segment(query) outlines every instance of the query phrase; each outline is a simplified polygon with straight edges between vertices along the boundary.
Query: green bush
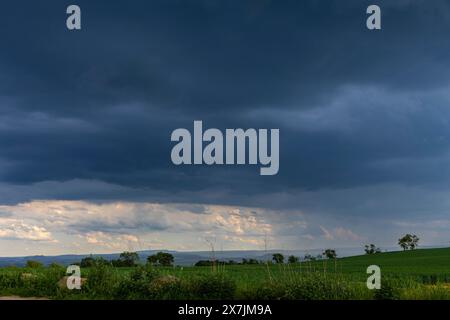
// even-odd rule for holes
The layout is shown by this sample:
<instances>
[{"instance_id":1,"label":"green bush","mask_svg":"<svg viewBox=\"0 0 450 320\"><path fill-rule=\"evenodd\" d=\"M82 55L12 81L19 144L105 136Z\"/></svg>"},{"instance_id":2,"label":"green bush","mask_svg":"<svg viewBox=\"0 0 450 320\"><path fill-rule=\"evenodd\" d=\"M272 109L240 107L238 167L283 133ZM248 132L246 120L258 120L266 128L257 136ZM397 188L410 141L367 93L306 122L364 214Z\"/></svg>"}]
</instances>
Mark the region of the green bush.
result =
<instances>
[{"instance_id":1,"label":"green bush","mask_svg":"<svg viewBox=\"0 0 450 320\"><path fill-rule=\"evenodd\" d=\"M0 287L2 291L3 294L8 293L18 288L21 284L21 273L18 271L11 271L9 272L1 273L0 276Z\"/></svg>"},{"instance_id":2,"label":"green bush","mask_svg":"<svg viewBox=\"0 0 450 320\"><path fill-rule=\"evenodd\" d=\"M121 279L115 293L115 298L120 299L138 299L143 300L147 299L156 300L168 300L185 299L190 298L191 294L189 291L189 282L184 282L172 275L163 275L154 268L150 266L139 266L127 276Z\"/></svg>"},{"instance_id":3,"label":"green bush","mask_svg":"<svg viewBox=\"0 0 450 320\"><path fill-rule=\"evenodd\" d=\"M169 275L163 275L165 276L160 276L153 280L150 284L150 298L157 300L173 300L190 299L191 295L189 288L188 282L183 282L179 279L173 276Z\"/></svg>"},{"instance_id":4,"label":"green bush","mask_svg":"<svg viewBox=\"0 0 450 320\"><path fill-rule=\"evenodd\" d=\"M105 264L100 263L91 268L90 269L87 275L87 279L86 284L82 287L82 291L87 293L89 296L101 299L109 299L114 298L115 293L118 281L117 276L115 269Z\"/></svg>"},{"instance_id":5,"label":"green bush","mask_svg":"<svg viewBox=\"0 0 450 320\"><path fill-rule=\"evenodd\" d=\"M29 268L35 269L38 268L42 268L43 266L43 264L41 262L32 260L28 260L26 263L26 267Z\"/></svg>"},{"instance_id":6,"label":"green bush","mask_svg":"<svg viewBox=\"0 0 450 320\"><path fill-rule=\"evenodd\" d=\"M234 281L226 276L224 273L210 273L197 278L193 278L191 281L191 291L193 295L194 299L233 299L235 295L236 285Z\"/></svg>"},{"instance_id":7,"label":"green bush","mask_svg":"<svg viewBox=\"0 0 450 320\"><path fill-rule=\"evenodd\" d=\"M275 283L264 283L264 284L257 286L246 292L245 293L244 299L269 300L278 300L285 295L285 288L281 285L279 285Z\"/></svg>"},{"instance_id":8,"label":"green bush","mask_svg":"<svg viewBox=\"0 0 450 320\"><path fill-rule=\"evenodd\" d=\"M158 277L158 273L152 268L147 266L140 266L133 270L130 275L121 279L118 285L118 287L115 293L116 298L121 299L149 299L151 296L150 285L152 281Z\"/></svg>"},{"instance_id":9,"label":"green bush","mask_svg":"<svg viewBox=\"0 0 450 320\"><path fill-rule=\"evenodd\" d=\"M400 288L402 287L402 283L401 282L400 284L398 280L388 279L383 279L381 283L381 288L377 290L375 290L374 297L377 300L395 300L400 299Z\"/></svg>"},{"instance_id":10,"label":"green bush","mask_svg":"<svg viewBox=\"0 0 450 320\"><path fill-rule=\"evenodd\" d=\"M46 269L42 268L37 272L28 272L24 269L20 270L20 269L0 274L0 289L2 294L10 294L24 296L45 296L50 297L56 295L58 290L58 281L64 274L64 269L50 268Z\"/></svg>"}]
</instances>

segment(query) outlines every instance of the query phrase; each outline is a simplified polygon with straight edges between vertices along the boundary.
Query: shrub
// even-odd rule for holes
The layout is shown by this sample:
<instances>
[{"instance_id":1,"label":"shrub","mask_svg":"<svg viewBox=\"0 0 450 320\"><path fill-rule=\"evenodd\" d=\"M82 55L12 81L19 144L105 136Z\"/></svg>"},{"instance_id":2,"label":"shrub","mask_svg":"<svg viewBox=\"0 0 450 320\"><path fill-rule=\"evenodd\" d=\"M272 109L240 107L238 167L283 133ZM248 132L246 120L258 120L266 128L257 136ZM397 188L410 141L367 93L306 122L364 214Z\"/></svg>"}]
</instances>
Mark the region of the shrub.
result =
<instances>
[{"instance_id":1,"label":"shrub","mask_svg":"<svg viewBox=\"0 0 450 320\"><path fill-rule=\"evenodd\" d=\"M150 285L152 281L158 277L158 273L152 268L147 266L139 266L128 276L122 279L119 283L116 293L116 298L123 299L147 299L151 298L151 294Z\"/></svg>"},{"instance_id":2,"label":"shrub","mask_svg":"<svg viewBox=\"0 0 450 320\"><path fill-rule=\"evenodd\" d=\"M18 271L10 271L12 272L0 273L0 286L2 293L9 293L20 286L22 282L21 275L22 274Z\"/></svg>"},{"instance_id":3,"label":"shrub","mask_svg":"<svg viewBox=\"0 0 450 320\"><path fill-rule=\"evenodd\" d=\"M58 263L53 263L55 262L51 263L48 267L50 269L58 269L63 270L64 268L64 266Z\"/></svg>"},{"instance_id":4,"label":"shrub","mask_svg":"<svg viewBox=\"0 0 450 320\"><path fill-rule=\"evenodd\" d=\"M390 279L384 279L381 284L381 288L377 290L375 290L374 297L377 300L396 300L400 298L400 289L398 289L402 286L397 281Z\"/></svg>"},{"instance_id":5,"label":"shrub","mask_svg":"<svg viewBox=\"0 0 450 320\"><path fill-rule=\"evenodd\" d=\"M177 277L170 275L163 275L154 268L147 266L139 266L129 275L121 279L118 286L115 294L115 298L120 299L137 299L144 300L148 299L153 300L168 300L187 299L192 297L190 283L189 281L182 281Z\"/></svg>"},{"instance_id":6,"label":"shrub","mask_svg":"<svg viewBox=\"0 0 450 320\"><path fill-rule=\"evenodd\" d=\"M268 300L278 300L282 297L283 297L285 293L285 289L283 286L276 283L264 283L266 284L259 285L254 288L248 292L246 292L245 299Z\"/></svg>"},{"instance_id":7,"label":"shrub","mask_svg":"<svg viewBox=\"0 0 450 320\"><path fill-rule=\"evenodd\" d=\"M191 281L191 291L195 299L233 299L235 295L236 285L234 281L222 273L211 273L198 278L193 278Z\"/></svg>"},{"instance_id":8,"label":"shrub","mask_svg":"<svg viewBox=\"0 0 450 320\"><path fill-rule=\"evenodd\" d=\"M91 256L86 257L81 260L80 265L81 268L89 268L94 267L100 264L104 264L105 265L110 264L108 261L101 257L95 257L91 255Z\"/></svg>"},{"instance_id":9,"label":"shrub","mask_svg":"<svg viewBox=\"0 0 450 320\"><path fill-rule=\"evenodd\" d=\"M38 268L42 268L43 266L43 264L41 262L32 260L28 260L26 263L26 267L29 268L34 268L32 269Z\"/></svg>"},{"instance_id":10,"label":"shrub","mask_svg":"<svg viewBox=\"0 0 450 320\"><path fill-rule=\"evenodd\" d=\"M435 285L438 283L438 276L436 275L426 275L422 276L422 283L426 284Z\"/></svg>"},{"instance_id":11,"label":"shrub","mask_svg":"<svg viewBox=\"0 0 450 320\"><path fill-rule=\"evenodd\" d=\"M86 285L82 287L82 291L86 292L91 296L102 299L106 299L113 298L116 288L118 282L115 270L111 267L105 264L99 263L90 269L87 278Z\"/></svg>"},{"instance_id":12,"label":"shrub","mask_svg":"<svg viewBox=\"0 0 450 320\"><path fill-rule=\"evenodd\" d=\"M29 291L28 295L39 296L44 296L48 297L55 296L59 290L58 281L64 276L65 272L64 268L56 268L54 267L38 273L35 278L31 278L29 284L30 284Z\"/></svg>"},{"instance_id":13,"label":"shrub","mask_svg":"<svg viewBox=\"0 0 450 320\"><path fill-rule=\"evenodd\" d=\"M0 274L0 289L2 294L10 294L24 296L32 296L47 297L56 296L58 289L58 281L64 273L64 269L50 268L46 269L42 268L39 272L23 272L20 269Z\"/></svg>"},{"instance_id":14,"label":"shrub","mask_svg":"<svg viewBox=\"0 0 450 320\"><path fill-rule=\"evenodd\" d=\"M295 256L292 255L288 257L288 263L293 264L297 263L299 262L299 258Z\"/></svg>"},{"instance_id":15,"label":"shrub","mask_svg":"<svg viewBox=\"0 0 450 320\"><path fill-rule=\"evenodd\" d=\"M189 287L186 282L183 282L175 276L169 275L160 276L153 280L150 284L149 290L151 298L157 300L175 300L186 299L190 297Z\"/></svg>"}]
</instances>

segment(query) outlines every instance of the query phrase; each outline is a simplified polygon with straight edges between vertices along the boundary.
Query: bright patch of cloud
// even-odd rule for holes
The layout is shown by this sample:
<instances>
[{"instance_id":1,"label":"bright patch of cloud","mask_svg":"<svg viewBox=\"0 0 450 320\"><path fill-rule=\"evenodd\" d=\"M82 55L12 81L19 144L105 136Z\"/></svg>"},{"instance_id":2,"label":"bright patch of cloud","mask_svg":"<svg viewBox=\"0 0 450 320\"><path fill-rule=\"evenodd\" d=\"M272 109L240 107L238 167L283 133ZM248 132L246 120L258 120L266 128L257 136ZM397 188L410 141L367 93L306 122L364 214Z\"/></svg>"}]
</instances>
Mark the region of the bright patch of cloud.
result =
<instances>
[{"instance_id":1,"label":"bright patch of cloud","mask_svg":"<svg viewBox=\"0 0 450 320\"><path fill-rule=\"evenodd\" d=\"M18 219L4 218L0 218L0 238L5 239L29 240L34 241L54 241L51 233L43 227L36 225L32 225Z\"/></svg>"},{"instance_id":2,"label":"bright patch of cloud","mask_svg":"<svg viewBox=\"0 0 450 320\"><path fill-rule=\"evenodd\" d=\"M332 230L331 231L322 226L319 226L323 234L323 237L328 240L342 239L345 240L359 241L363 239L363 238L352 231L353 230L342 228L344 227L337 227Z\"/></svg>"}]
</instances>

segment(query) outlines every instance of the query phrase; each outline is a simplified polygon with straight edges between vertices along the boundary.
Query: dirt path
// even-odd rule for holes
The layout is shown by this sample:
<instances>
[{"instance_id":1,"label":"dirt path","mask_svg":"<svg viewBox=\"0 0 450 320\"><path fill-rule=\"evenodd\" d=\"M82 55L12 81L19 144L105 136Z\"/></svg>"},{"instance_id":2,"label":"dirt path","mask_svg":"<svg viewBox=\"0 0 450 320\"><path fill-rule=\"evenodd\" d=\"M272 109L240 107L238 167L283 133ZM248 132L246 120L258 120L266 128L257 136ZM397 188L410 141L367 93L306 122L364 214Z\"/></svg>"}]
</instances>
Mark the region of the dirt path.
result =
<instances>
[{"instance_id":1,"label":"dirt path","mask_svg":"<svg viewBox=\"0 0 450 320\"><path fill-rule=\"evenodd\" d=\"M34 297L28 297L10 296L0 296L0 301L13 300L50 300L46 298Z\"/></svg>"}]
</instances>

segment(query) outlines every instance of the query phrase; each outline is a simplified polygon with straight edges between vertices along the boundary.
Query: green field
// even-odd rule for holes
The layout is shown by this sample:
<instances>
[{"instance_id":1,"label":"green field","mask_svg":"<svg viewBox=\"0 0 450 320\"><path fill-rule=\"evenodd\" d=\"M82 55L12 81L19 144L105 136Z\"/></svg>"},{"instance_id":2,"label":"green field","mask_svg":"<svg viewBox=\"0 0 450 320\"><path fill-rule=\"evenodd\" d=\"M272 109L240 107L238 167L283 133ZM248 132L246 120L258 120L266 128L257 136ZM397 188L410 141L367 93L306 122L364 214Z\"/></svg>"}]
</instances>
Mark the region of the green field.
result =
<instances>
[{"instance_id":1,"label":"green field","mask_svg":"<svg viewBox=\"0 0 450 320\"><path fill-rule=\"evenodd\" d=\"M82 270L82 276L86 280L81 290L68 290L60 284L66 270L62 267L42 268L20 268L12 267L0 269L0 295L38 296L59 299L377 299L450 299L450 290L447 284L450 283L450 247L440 249L420 249L411 251L382 253L337 259L291 264L227 265L218 265L214 267L153 267L115 268L105 265ZM369 265L379 265L382 273L382 290L368 290L365 284L367 277L366 270Z\"/></svg>"},{"instance_id":2,"label":"green field","mask_svg":"<svg viewBox=\"0 0 450 320\"><path fill-rule=\"evenodd\" d=\"M446 282L450 282L450 248L440 248L438 249L419 249L410 251L392 252L382 253L371 255L364 255L338 259L338 271L343 273L357 276L363 274L365 277L365 271L368 265L378 265L381 269L383 274L401 276L405 276L415 278L423 278L436 277L442 281ZM335 268L330 263L328 270Z\"/></svg>"}]
</instances>

